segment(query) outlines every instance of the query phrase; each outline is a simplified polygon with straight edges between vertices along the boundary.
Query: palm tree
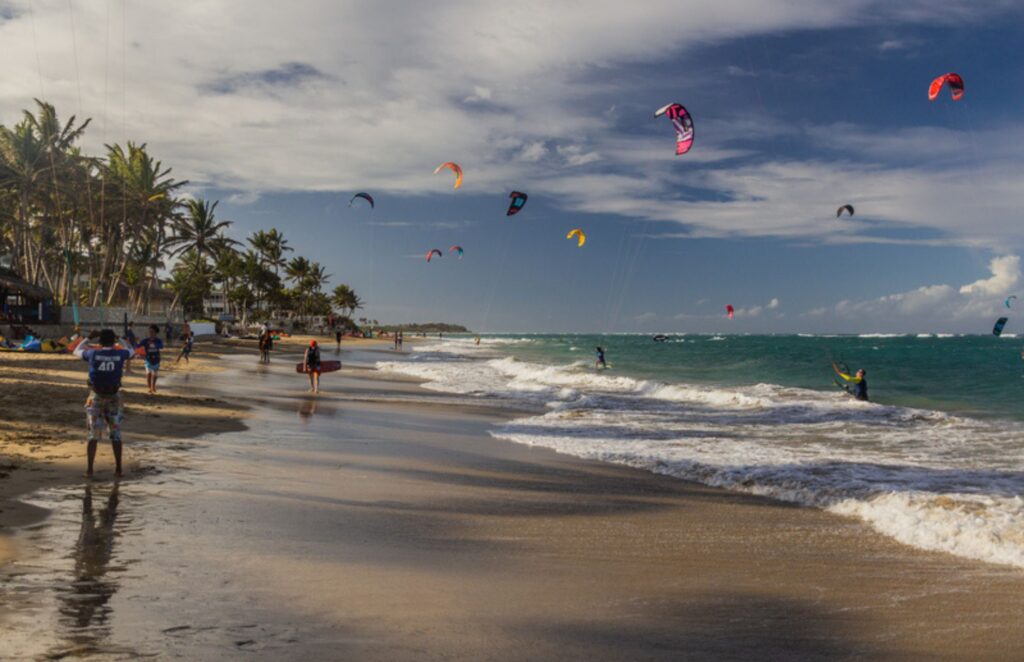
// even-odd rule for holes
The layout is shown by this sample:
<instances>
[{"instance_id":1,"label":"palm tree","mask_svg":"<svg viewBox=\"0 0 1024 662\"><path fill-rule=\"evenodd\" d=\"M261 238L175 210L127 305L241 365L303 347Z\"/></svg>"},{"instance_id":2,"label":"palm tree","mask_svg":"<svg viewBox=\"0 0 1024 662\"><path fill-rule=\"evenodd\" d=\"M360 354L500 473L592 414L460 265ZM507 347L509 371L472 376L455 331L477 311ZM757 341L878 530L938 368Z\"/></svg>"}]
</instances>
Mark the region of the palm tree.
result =
<instances>
[{"instance_id":1,"label":"palm tree","mask_svg":"<svg viewBox=\"0 0 1024 662\"><path fill-rule=\"evenodd\" d=\"M351 317L355 310L363 307L363 302L350 286L342 284L335 287L332 293L331 299L332 303L340 309L345 317ZM365 322L365 317L360 319Z\"/></svg>"},{"instance_id":2,"label":"palm tree","mask_svg":"<svg viewBox=\"0 0 1024 662\"><path fill-rule=\"evenodd\" d=\"M186 214L178 223L175 235L168 241L168 245L176 247L170 252L171 257L190 253L197 262L203 262L215 258L217 251L228 245L235 245L239 243L224 236L223 231L233 223L229 221L216 221L215 210L220 201L211 202L200 199L189 199L186 205Z\"/></svg>"}]
</instances>

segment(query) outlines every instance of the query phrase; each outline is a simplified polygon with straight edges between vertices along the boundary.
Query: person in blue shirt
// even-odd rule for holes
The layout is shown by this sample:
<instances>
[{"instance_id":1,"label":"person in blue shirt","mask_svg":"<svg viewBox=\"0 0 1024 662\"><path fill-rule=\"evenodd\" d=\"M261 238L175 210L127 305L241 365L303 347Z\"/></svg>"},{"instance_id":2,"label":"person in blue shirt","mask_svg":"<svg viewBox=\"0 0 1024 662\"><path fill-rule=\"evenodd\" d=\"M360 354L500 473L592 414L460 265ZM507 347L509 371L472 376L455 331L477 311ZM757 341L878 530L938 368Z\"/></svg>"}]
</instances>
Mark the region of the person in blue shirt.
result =
<instances>
[{"instance_id":1,"label":"person in blue shirt","mask_svg":"<svg viewBox=\"0 0 1024 662\"><path fill-rule=\"evenodd\" d=\"M74 353L89 364L88 376L89 394L85 405L89 433L87 449L87 476L91 478L99 439L104 427L108 429L116 465L116 476L122 476L122 450L121 427L123 416L121 390L122 376L134 353L125 349L116 349L117 334L111 329L103 329L99 335L100 348L93 347L88 339L82 342Z\"/></svg>"},{"instance_id":2,"label":"person in blue shirt","mask_svg":"<svg viewBox=\"0 0 1024 662\"><path fill-rule=\"evenodd\" d=\"M159 337L160 328L156 325L149 326L149 335L138 345L145 350L144 362L147 378L148 393L152 394L156 394L157 390L156 388L158 373L160 367L161 357L161 351L164 347L164 343Z\"/></svg>"},{"instance_id":3,"label":"person in blue shirt","mask_svg":"<svg viewBox=\"0 0 1024 662\"><path fill-rule=\"evenodd\" d=\"M606 362L605 355L605 349L599 346L596 349L596 360L595 367L598 369L603 369L608 367Z\"/></svg>"}]
</instances>

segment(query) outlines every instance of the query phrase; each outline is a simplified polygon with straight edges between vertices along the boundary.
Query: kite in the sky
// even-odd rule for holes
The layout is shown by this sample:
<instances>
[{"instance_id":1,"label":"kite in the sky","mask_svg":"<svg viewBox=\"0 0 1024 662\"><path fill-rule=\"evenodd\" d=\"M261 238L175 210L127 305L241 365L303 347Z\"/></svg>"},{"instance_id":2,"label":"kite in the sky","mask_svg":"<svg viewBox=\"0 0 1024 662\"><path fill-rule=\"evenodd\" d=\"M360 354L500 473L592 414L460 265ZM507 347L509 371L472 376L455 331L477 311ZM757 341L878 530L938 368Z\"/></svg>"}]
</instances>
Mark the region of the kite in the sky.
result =
<instances>
[{"instance_id":1,"label":"kite in the sky","mask_svg":"<svg viewBox=\"0 0 1024 662\"><path fill-rule=\"evenodd\" d=\"M734 307L730 304L727 304L726 307L727 316L730 320L734 318L735 311Z\"/></svg>"},{"instance_id":2,"label":"kite in the sky","mask_svg":"<svg viewBox=\"0 0 1024 662\"><path fill-rule=\"evenodd\" d=\"M671 103L659 109L654 114L655 119L665 114L670 119L676 131L676 155L681 155L686 153L691 149L694 138L694 127L692 118L684 106L678 103Z\"/></svg>"},{"instance_id":3,"label":"kite in the sky","mask_svg":"<svg viewBox=\"0 0 1024 662\"><path fill-rule=\"evenodd\" d=\"M457 252L458 258L462 259L464 251L462 247L458 245L454 245L449 248L449 252Z\"/></svg>"},{"instance_id":4,"label":"kite in the sky","mask_svg":"<svg viewBox=\"0 0 1024 662\"><path fill-rule=\"evenodd\" d=\"M435 248L427 252L426 257L426 261L429 263L434 255L439 257L443 257L443 253L439 249Z\"/></svg>"},{"instance_id":5,"label":"kite in the sky","mask_svg":"<svg viewBox=\"0 0 1024 662\"><path fill-rule=\"evenodd\" d=\"M1018 298L1016 295L1010 295L1005 299L1004 304L1006 308L1011 308L1011 300L1014 300Z\"/></svg>"},{"instance_id":6,"label":"kite in the sky","mask_svg":"<svg viewBox=\"0 0 1024 662\"><path fill-rule=\"evenodd\" d=\"M507 216L512 216L521 211L528 199L528 194L517 191L512 191L509 196L511 199L507 212Z\"/></svg>"},{"instance_id":7,"label":"kite in the sky","mask_svg":"<svg viewBox=\"0 0 1024 662\"><path fill-rule=\"evenodd\" d=\"M837 209L836 216L838 219L842 215L843 211L847 211L850 216L854 216L854 208L851 204L846 204L841 206Z\"/></svg>"},{"instance_id":8,"label":"kite in the sky","mask_svg":"<svg viewBox=\"0 0 1024 662\"><path fill-rule=\"evenodd\" d=\"M997 337L1001 335L1003 331L1003 329L1009 319L1005 317L1001 317L997 319L997 320L993 328L992 333Z\"/></svg>"},{"instance_id":9,"label":"kite in the sky","mask_svg":"<svg viewBox=\"0 0 1024 662\"><path fill-rule=\"evenodd\" d=\"M940 76L934 79L929 86L928 97L930 101L935 101L945 83L950 89L953 101L958 101L964 96L964 82L962 78L959 74L951 72Z\"/></svg>"},{"instance_id":10,"label":"kite in the sky","mask_svg":"<svg viewBox=\"0 0 1024 662\"><path fill-rule=\"evenodd\" d=\"M454 173L456 178L455 181L454 189L458 189L461 185L463 172L461 167L455 162L444 162L435 169L434 174L438 174L442 170L446 168L450 169Z\"/></svg>"},{"instance_id":11,"label":"kite in the sky","mask_svg":"<svg viewBox=\"0 0 1024 662\"><path fill-rule=\"evenodd\" d=\"M579 228L575 228L568 233L566 237L568 239L572 239L575 235L578 240L578 247L583 247L586 241L586 236L584 232Z\"/></svg>"},{"instance_id":12,"label":"kite in the sky","mask_svg":"<svg viewBox=\"0 0 1024 662\"><path fill-rule=\"evenodd\" d=\"M373 197L367 193L363 192L357 192L352 198L349 203L349 207L351 207L353 203L357 198L361 198L365 200L370 204L371 208L375 208L375 205Z\"/></svg>"}]
</instances>

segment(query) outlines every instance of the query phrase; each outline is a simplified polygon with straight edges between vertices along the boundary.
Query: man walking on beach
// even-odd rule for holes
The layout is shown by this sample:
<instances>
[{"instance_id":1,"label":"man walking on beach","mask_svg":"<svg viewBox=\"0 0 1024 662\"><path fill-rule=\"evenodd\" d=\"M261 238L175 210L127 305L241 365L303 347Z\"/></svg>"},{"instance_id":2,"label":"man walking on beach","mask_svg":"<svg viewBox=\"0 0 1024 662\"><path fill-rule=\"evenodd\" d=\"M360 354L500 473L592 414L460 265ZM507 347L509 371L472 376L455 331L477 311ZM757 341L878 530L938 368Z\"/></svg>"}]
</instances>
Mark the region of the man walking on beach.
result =
<instances>
[{"instance_id":1,"label":"man walking on beach","mask_svg":"<svg viewBox=\"0 0 1024 662\"><path fill-rule=\"evenodd\" d=\"M121 428L123 414L120 388L125 367L131 359L133 353L129 350L113 348L118 339L113 329L103 329L99 335L100 348L92 348L88 339L84 340L74 353L89 364L88 382L90 391L85 405L89 434L87 448L87 476L91 478L99 439L104 427L108 429L116 465L116 476L122 476L122 451Z\"/></svg>"}]
</instances>

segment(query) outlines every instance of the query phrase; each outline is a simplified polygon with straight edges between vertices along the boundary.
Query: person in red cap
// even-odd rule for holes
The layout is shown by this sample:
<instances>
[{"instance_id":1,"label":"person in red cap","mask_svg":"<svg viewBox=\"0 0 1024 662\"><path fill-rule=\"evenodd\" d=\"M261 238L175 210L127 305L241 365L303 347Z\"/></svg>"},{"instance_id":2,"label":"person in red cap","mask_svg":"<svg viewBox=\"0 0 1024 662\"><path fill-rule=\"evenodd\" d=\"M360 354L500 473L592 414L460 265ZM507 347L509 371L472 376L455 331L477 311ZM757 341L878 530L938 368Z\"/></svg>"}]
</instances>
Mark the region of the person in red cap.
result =
<instances>
[{"instance_id":1,"label":"person in red cap","mask_svg":"<svg viewBox=\"0 0 1024 662\"><path fill-rule=\"evenodd\" d=\"M311 340L309 346L305 351L304 362L309 379L310 387L310 391L314 393L319 393L319 383L321 371L321 361L320 350L316 340Z\"/></svg>"}]
</instances>

